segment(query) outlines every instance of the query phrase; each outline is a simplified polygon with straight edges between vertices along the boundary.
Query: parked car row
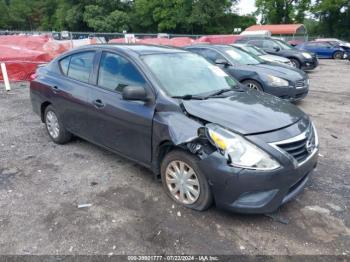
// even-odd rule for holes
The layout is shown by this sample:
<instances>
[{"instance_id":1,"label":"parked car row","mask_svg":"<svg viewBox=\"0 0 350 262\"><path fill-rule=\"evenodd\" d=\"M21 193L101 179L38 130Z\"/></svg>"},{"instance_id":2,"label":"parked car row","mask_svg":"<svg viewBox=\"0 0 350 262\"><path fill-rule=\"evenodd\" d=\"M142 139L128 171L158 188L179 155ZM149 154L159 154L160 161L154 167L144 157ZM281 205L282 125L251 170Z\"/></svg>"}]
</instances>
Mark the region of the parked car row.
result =
<instances>
[{"instance_id":1,"label":"parked car row","mask_svg":"<svg viewBox=\"0 0 350 262\"><path fill-rule=\"evenodd\" d=\"M236 40L235 43L243 43L253 45L258 47L262 49L266 52L270 54L284 57L289 59L294 67L304 70L311 70L315 69L318 65L318 60L316 54L306 51L299 50L293 47L287 43L281 40L268 37L241 37Z\"/></svg>"},{"instance_id":2,"label":"parked car row","mask_svg":"<svg viewBox=\"0 0 350 262\"><path fill-rule=\"evenodd\" d=\"M33 109L45 124L49 136L55 143L64 144L70 141L73 135L77 136L128 158L150 169L162 182L165 191L169 197L179 204L195 210L205 210L215 202L216 206L235 212L252 213L270 213L293 198L301 192L317 164L319 143L316 129L310 118L296 106L271 94L290 100L299 100L307 94L309 82L306 73L281 62L271 63L256 55L246 52L242 46L216 45L195 45L183 49L160 46L134 45L90 45L64 53L45 66L39 67L30 84L30 95ZM275 52L292 59L297 59L301 68L316 68L318 59L308 53L285 48L283 43L274 42L279 46L278 51L272 47Z\"/></svg>"},{"instance_id":3,"label":"parked car row","mask_svg":"<svg viewBox=\"0 0 350 262\"><path fill-rule=\"evenodd\" d=\"M211 62L219 66L228 74L249 88L265 92L290 101L297 101L302 99L307 95L309 88L309 79L306 73L296 68L278 63L267 62L259 57L233 46L219 45L195 45L185 48L185 49L198 54L204 57Z\"/></svg>"},{"instance_id":4,"label":"parked car row","mask_svg":"<svg viewBox=\"0 0 350 262\"><path fill-rule=\"evenodd\" d=\"M300 42L291 41L290 43L298 49L315 53L319 58L338 59L350 59L350 43L334 38L319 38L312 41L305 42L299 41Z\"/></svg>"},{"instance_id":5,"label":"parked car row","mask_svg":"<svg viewBox=\"0 0 350 262\"><path fill-rule=\"evenodd\" d=\"M323 42L314 41L311 41L300 44L295 47L300 50L305 50L307 51L316 53L319 58L338 59L340 59L347 58L348 54L349 51L350 53L350 47L342 47L338 45L331 44L330 42L322 41Z\"/></svg>"}]
</instances>

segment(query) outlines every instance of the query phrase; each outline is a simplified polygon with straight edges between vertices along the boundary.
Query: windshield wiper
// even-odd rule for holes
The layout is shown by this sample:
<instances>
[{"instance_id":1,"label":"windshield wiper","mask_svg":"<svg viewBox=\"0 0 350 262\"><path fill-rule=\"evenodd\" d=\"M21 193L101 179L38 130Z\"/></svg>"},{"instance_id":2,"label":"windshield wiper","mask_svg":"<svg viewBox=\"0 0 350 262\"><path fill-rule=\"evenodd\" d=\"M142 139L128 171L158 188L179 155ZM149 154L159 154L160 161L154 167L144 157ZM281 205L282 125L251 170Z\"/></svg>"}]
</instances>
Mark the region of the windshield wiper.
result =
<instances>
[{"instance_id":1,"label":"windshield wiper","mask_svg":"<svg viewBox=\"0 0 350 262\"><path fill-rule=\"evenodd\" d=\"M221 89L214 92L204 97L206 99L212 97L219 96L217 95L222 95L222 94L230 91L234 91L232 90L234 89L228 88L224 89Z\"/></svg>"},{"instance_id":2,"label":"windshield wiper","mask_svg":"<svg viewBox=\"0 0 350 262\"><path fill-rule=\"evenodd\" d=\"M227 92L234 91L240 91L240 87L238 86L233 89L234 88L229 88L217 90L213 92L208 95L204 96L192 95L189 94L181 96L172 96L172 98L187 100L205 100L209 98L212 98L217 97Z\"/></svg>"},{"instance_id":3,"label":"windshield wiper","mask_svg":"<svg viewBox=\"0 0 350 262\"><path fill-rule=\"evenodd\" d=\"M181 96L173 96L171 97L177 99L190 100L202 100L205 98L201 96L192 95L188 94Z\"/></svg>"}]
</instances>

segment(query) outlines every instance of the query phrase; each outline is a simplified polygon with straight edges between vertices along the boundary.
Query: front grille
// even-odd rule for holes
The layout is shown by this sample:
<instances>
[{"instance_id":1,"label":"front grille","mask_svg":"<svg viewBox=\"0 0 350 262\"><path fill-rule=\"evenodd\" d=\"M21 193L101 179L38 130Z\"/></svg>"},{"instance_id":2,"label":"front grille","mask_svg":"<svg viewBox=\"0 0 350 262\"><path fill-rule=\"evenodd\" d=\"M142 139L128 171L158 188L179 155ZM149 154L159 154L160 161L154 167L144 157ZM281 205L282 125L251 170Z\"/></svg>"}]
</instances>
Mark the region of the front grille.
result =
<instances>
[{"instance_id":1,"label":"front grille","mask_svg":"<svg viewBox=\"0 0 350 262\"><path fill-rule=\"evenodd\" d=\"M287 142L283 142L277 143L276 144L278 147L290 155L299 163L300 163L307 159L309 155L313 152L316 146L316 140L315 133L312 126L310 124L310 126L306 132L299 136L295 139L293 139Z\"/></svg>"},{"instance_id":2,"label":"front grille","mask_svg":"<svg viewBox=\"0 0 350 262\"><path fill-rule=\"evenodd\" d=\"M307 79L304 79L296 81L295 86L297 89L303 88L308 86L308 81Z\"/></svg>"}]
</instances>

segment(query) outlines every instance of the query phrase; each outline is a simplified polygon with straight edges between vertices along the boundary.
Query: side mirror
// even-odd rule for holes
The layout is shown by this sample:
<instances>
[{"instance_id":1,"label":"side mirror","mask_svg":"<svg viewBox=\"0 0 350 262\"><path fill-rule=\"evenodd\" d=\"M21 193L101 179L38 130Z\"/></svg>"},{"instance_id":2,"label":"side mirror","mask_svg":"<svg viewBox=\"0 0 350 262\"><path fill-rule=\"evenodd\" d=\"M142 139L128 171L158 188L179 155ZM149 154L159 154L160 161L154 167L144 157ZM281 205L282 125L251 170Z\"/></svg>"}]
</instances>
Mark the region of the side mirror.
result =
<instances>
[{"instance_id":1,"label":"side mirror","mask_svg":"<svg viewBox=\"0 0 350 262\"><path fill-rule=\"evenodd\" d=\"M273 47L274 51L279 52L280 51L280 47L276 46Z\"/></svg>"},{"instance_id":2,"label":"side mirror","mask_svg":"<svg viewBox=\"0 0 350 262\"><path fill-rule=\"evenodd\" d=\"M217 59L216 61L215 59L215 64L218 65L223 65L225 67L231 66L231 65L227 60L223 59Z\"/></svg>"},{"instance_id":3,"label":"side mirror","mask_svg":"<svg viewBox=\"0 0 350 262\"><path fill-rule=\"evenodd\" d=\"M124 100L137 101L148 101L149 99L146 91L144 87L140 86L127 86L123 89L122 96Z\"/></svg>"}]
</instances>

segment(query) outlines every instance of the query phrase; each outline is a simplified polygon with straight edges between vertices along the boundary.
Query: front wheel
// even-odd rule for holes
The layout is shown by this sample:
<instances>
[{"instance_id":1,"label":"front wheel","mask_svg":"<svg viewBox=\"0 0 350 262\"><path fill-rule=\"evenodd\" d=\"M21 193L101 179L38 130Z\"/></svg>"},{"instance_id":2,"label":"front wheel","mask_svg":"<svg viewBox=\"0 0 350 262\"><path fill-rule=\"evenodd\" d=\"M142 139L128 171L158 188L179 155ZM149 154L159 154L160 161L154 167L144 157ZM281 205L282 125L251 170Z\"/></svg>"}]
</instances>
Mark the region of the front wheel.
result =
<instances>
[{"instance_id":1,"label":"front wheel","mask_svg":"<svg viewBox=\"0 0 350 262\"><path fill-rule=\"evenodd\" d=\"M333 59L342 59L344 57L344 53L340 51L336 51L333 55Z\"/></svg>"},{"instance_id":2,"label":"front wheel","mask_svg":"<svg viewBox=\"0 0 350 262\"><path fill-rule=\"evenodd\" d=\"M293 67L296 68L300 69L301 68L301 64L300 61L294 58L290 58L290 62L291 61Z\"/></svg>"},{"instance_id":3,"label":"front wheel","mask_svg":"<svg viewBox=\"0 0 350 262\"><path fill-rule=\"evenodd\" d=\"M248 79L250 80L246 80L241 83L243 84L250 89L256 90L259 91L263 91L263 89L260 83L254 80Z\"/></svg>"},{"instance_id":4,"label":"front wheel","mask_svg":"<svg viewBox=\"0 0 350 262\"><path fill-rule=\"evenodd\" d=\"M202 211L207 209L211 206L213 197L206 177L202 174L197 165L198 159L194 156L184 151L178 150L174 150L167 154L163 160L161 166L161 174L163 187L169 197L173 199L176 202L184 206L198 211Z\"/></svg>"},{"instance_id":5,"label":"front wheel","mask_svg":"<svg viewBox=\"0 0 350 262\"><path fill-rule=\"evenodd\" d=\"M60 144L64 144L70 141L72 137L71 133L68 132L63 125L55 109L50 104L45 110L45 123L47 131L50 137L55 143Z\"/></svg>"}]
</instances>

